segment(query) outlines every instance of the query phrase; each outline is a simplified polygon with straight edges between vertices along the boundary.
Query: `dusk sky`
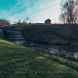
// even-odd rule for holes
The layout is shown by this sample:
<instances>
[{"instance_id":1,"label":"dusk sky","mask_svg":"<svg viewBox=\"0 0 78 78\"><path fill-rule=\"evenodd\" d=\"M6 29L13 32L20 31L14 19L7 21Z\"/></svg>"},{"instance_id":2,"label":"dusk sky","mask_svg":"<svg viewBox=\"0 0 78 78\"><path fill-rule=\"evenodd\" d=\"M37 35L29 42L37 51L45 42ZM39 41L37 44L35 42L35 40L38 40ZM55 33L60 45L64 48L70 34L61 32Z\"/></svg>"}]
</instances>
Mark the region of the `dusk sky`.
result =
<instances>
[{"instance_id":1,"label":"dusk sky","mask_svg":"<svg viewBox=\"0 0 78 78\"><path fill-rule=\"evenodd\" d=\"M55 23L59 22L59 16L61 11L60 10L61 7L60 6L61 0L0 0L0 18L2 19L6 19L11 21L12 22L17 22L19 20L27 20L34 23L39 22L44 22L45 19L50 18L51 19L53 23Z\"/></svg>"}]
</instances>

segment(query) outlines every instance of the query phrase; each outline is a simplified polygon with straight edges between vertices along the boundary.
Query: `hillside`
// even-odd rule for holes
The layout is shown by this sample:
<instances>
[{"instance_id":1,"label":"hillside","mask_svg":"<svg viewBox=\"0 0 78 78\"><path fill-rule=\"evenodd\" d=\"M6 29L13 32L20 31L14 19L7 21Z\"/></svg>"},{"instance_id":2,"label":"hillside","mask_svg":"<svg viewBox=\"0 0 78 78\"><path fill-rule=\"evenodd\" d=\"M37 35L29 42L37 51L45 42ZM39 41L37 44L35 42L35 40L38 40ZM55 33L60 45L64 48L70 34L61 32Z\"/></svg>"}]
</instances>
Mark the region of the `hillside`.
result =
<instances>
[{"instance_id":1,"label":"hillside","mask_svg":"<svg viewBox=\"0 0 78 78\"><path fill-rule=\"evenodd\" d=\"M19 46L19 47L18 49L18 45L16 45L12 43L2 40L0 40L0 78L78 78L78 71L74 68L70 66L65 63L62 63L56 59L60 58L59 57L55 59L55 58L47 53L43 52L33 52L31 48L24 48ZM77 64L76 67L78 64L78 62Z\"/></svg>"},{"instance_id":2,"label":"hillside","mask_svg":"<svg viewBox=\"0 0 78 78\"><path fill-rule=\"evenodd\" d=\"M4 40L0 39L0 48L21 48L19 47L24 48L23 46L14 44L14 43Z\"/></svg>"}]
</instances>

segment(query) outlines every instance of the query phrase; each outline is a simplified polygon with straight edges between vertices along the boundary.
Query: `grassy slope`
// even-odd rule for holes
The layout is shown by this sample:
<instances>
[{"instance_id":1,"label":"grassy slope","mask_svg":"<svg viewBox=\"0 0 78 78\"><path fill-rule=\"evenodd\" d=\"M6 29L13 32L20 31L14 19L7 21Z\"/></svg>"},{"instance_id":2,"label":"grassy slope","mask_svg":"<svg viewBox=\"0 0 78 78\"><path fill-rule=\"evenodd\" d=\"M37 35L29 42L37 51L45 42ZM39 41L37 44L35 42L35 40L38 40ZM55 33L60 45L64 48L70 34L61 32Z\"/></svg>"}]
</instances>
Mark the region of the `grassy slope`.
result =
<instances>
[{"instance_id":1,"label":"grassy slope","mask_svg":"<svg viewBox=\"0 0 78 78\"><path fill-rule=\"evenodd\" d=\"M0 40L0 78L78 78L78 72L70 67L68 67L65 65L58 62L51 58L50 59L51 55L50 57L47 53L37 52L31 52L33 51L29 48L26 48L20 47L14 44L10 43L6 41Z\"/></svg>"},{"instance_id":2,"label":"grassy slope","mask_svg":"<svg viewBox=\"0 0 78 78\"><path fill-rule=\"evenodd\" d=\"M0 48L21 48L19 47L24 48L23 46L16 45L13 43L0 39Z\"/></svg>"}]
</instances>

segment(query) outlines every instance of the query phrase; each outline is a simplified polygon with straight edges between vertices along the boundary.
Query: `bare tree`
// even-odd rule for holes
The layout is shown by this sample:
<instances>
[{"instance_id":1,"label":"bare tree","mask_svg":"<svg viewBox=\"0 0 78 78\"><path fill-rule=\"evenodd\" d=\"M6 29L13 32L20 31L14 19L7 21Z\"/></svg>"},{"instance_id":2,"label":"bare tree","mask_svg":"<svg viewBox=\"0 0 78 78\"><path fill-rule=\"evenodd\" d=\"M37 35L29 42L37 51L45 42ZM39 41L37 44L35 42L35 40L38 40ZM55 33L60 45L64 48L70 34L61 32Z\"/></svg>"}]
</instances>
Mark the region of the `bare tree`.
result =
<instances>
[{"instance_id":1,"label":"bare tree","mask_svg":"<svg viewBox=\"0 0 78 78\"><path fill-rule=\"evenodd\" d=\"M74 8L73 13L75 20L74 18L76 24L77 23L78 25L78 0L75 0L74 6L75 4Z\"/></svg>"},{"instance_id":2,"label":"bare tree","mask_svg":"<svg viewBox=\"0 0 78 78\"><path fill-rule=\"evenodd\" d=\"M75 14L73 12L75 8L75 5L74 0L69 0L67 1L66 1L64 5L62 7L62 11L61 18L64 23L73 24L71 23L76 23Z\"/></svg>"}]
</instances>

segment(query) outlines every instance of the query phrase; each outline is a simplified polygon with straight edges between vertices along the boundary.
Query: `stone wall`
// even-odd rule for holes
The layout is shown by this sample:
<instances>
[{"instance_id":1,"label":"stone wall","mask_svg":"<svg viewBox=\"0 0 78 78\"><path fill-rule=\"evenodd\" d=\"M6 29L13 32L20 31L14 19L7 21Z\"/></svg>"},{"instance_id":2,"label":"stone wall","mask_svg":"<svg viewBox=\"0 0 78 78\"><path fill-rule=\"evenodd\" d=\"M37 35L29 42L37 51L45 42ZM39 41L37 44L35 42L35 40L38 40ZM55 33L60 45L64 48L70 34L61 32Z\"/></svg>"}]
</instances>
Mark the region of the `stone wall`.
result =
<instances>
[{"instance_id":1,"label":"stone wall","mask_svg":"<svg viewBox=\"0 0 78 78\"><path fill-rule=\"evenodd\" d=\"M73 24L71 25L67 24L61 25L63 24L51 24L53 25L49 24L29 24L31 25L26 26L28 25L22 27L21 25L21 28L13 26L4 28L2 29L0 29L0 38L4 38L5 39L13 42L17 44L23 44L26 46L43 47L41 48L55 47L60 48L60 47L65 49L68 50L74 51L78 51L78 25L76 24L77 25Z\"/></svg>"}]
</instances>

